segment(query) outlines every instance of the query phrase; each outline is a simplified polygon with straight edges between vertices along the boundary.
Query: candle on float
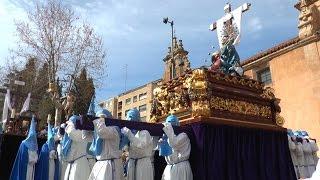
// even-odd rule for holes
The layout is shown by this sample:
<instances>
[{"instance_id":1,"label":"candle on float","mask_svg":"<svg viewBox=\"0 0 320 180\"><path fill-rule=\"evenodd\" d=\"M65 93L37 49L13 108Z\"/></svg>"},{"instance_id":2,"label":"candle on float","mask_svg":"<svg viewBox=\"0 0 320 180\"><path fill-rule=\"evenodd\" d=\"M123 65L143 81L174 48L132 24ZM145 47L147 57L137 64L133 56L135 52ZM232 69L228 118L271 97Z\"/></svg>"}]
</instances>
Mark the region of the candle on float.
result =
<instances>
[{"instance_id":1,"label":"candle on float","mask_svg":"<svg viewBox=\"0 0 320 180\"><path fill-rule=\"evenodd\" d=\"M52 121L51 120L51 114L48 114L47 121L48 122Z\"/></svg>"},{"instance_id":2,"label":"candle on float","mask_svg":"<svg viewBox=\"0 0 320 180\"><path fill-rule=\"evenodd\" d=\"M10 118L13 118L11 119L15 118L15 109L12 109Z\"/></svg>"}]
</instances>

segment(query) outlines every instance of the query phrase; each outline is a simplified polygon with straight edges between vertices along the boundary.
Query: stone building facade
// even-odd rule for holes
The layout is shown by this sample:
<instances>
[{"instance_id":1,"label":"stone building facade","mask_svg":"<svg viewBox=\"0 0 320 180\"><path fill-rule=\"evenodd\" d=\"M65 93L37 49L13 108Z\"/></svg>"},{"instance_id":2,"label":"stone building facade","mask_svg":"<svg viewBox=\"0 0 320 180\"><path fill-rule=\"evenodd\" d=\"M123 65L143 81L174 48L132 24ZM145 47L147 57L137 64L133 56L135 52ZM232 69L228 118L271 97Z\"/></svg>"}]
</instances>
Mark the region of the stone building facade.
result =
<instances>
[{"instance_id":1,"label":"stone building facade","mask_svg":"<svg viewBox=\"0 0 320 180\"><path fill-rule=\"evenodd\" d=\"M100 102L99 105L103 108L108 109L112 114L114 118L125 119L126 114L131 108L136 108L140 111L141 121L148 121L150 118L150 114L153 96L153 90L160 85L180 76L190 69L190 63L188 57L188 51L184 50L182 40L177 40L176 36L172 40L173 40L173 48L169 47L169 51L163 60L164 62L164 71L163 78L151 82L136 88L127 91L109 99L105 101Z\"/></svg>"},{"instance_id":2,"label":"stone building facade","mask_svg":"<svg viewBox=\"0 0 320 180\"><path fill-rule=\"evenodd\" d=\"M177 38L175 36L173 39L173 48L169 47L168 50L169 50L167 55L166 56L163 60L165 64L164 71L163 79L162 79L164 83L169 81L184 74L186 71L190 69L190 64L187 54L188 56L188 51L184 50L183 43L182 45L182 40L179 40L179 42L177 42Z\"/></svg>"},{"instance_id":3,"label":"stone building facade","mask_svg":"<svg viewBox=\"0 0 320 180\"><path fill-rule=\"evenodd\" d=\"M263 82L274 89L276 97L281 99L280 104L282 110L281 115L285 121L285 127L295 130L306 130L312 138L320 139L320 53L320 24L319 20L320 14L320 0L302 0L294 6L299 12L298 36L282 43L265 51L255 55L241 63L245 70L245 75Z\"/></svg>"}]
</instances>

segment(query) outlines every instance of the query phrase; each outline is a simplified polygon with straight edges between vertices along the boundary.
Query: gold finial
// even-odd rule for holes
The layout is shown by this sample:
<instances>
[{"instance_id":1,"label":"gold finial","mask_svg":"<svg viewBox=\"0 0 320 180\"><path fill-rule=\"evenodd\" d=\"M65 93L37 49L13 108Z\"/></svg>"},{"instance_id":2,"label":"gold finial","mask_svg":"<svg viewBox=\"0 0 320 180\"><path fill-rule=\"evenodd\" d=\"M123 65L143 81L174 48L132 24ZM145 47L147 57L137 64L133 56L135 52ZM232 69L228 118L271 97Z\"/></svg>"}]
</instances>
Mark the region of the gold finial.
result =
<instances>
[{"instance_id":1,"label":"gold finial","mask_svg":"<svg viewBox=\"0 0 320 180\"><path fill-rule=\"evenodd\" d=\"M51 82L49 83L49 87L47 91L51 93L54 93L56 90L55 84Z\"/></svg>"},{"instance_id":2,"label":"gold finial","mask_svg":"<svg viewBox=\"0 0 320 180\"><path fill-rule=\"evenodd\" d=\"M284 118L278 113L276 115L276 124L279 126L283 126L285 122Z\"/></svg>"}]
</instances>

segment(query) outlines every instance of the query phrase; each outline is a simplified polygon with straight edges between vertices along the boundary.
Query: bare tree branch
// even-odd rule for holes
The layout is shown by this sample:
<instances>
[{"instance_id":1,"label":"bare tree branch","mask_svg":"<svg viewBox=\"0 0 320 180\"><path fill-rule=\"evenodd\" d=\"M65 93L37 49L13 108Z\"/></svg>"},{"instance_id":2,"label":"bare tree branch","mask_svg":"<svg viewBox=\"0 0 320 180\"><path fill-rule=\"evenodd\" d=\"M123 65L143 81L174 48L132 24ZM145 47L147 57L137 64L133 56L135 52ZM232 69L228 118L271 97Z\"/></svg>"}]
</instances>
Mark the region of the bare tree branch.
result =
<instances>
[{"instance_id":1,"label":"bare tree branch","mask_svg":"<svg viewBox=\"0 0 320 180\"><path fill-rule=\"evenodd\" d=\"M28 13L28 22L24 22L20 21L16 22L17 35L19 39L19 45L17 49L13 51L16 57L25 58L35 57L39 60L40 65L46 63L49 65L49 75L50 81L55 82L57 78L63 79L66 75L71 74L74 76L78 75L83 68L87 68L88 75L97 81L104 75L106 63L105 62L105 52L101 36L97 35L89 24L79 22L79 16L75 15L74 11L64 6L59 2L52 0L50 0L42 4L36 4L35 10Z\"/></svg>"}]
</instances>

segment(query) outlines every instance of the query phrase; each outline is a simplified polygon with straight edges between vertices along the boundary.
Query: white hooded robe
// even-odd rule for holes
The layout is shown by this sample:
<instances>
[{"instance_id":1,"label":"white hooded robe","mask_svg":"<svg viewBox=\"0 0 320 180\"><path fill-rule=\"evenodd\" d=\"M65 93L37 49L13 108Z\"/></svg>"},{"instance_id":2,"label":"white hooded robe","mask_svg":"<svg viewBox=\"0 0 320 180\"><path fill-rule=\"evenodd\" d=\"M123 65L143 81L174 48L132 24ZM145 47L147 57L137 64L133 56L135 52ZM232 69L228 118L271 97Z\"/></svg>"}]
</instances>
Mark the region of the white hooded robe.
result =
<instances>
[{"instance_id":1,"label":"white hooded robe","mask_svg":"<svg viewBox=\"0 0 320 180\"><path fill-rule=\"evenodd\" d=\"M64 177L64 180L87 180L89 176L90 172L90 169L88 161L86 157L87 152L86 154L87 141L84 141L82 137L82 130L76 130L73 123L69 122L67 126L65 131L69 136L72 141L71 147L69 152L66 158L67 166Z\"/></svg>"},{"instance_id":2,"label":"white hooded robe","mask_svg":"<svg viewBox=\"0 0 320 180\"><path fill-rule=\"evenodd\" d=\"M153 149L153 143L152 138L147 130L141 130L143 131L138 131L134 136L130 130L128 133L128 138L130 142L129 151L129 160L128 165L127 180L153 180L154 178L154 174L153 167L151 162L151 158Z\"/></svg>"},{"instance_id":3,"label":"white hooded robe","mask_svg":"<svg viewBox=\"0 0 320 180\"><path fill-rule=\"evenodd\" d=\"M191 168L189 161L188 161L191 149L190 139L188 137L186 133L180 133L179 135L175 135L173 129L171 125L166 123L164 128L163 129L168 138L168 143L172 149L172 154L168 156L165 157L167 164L162 176L162 180L193 180L193 176Z\"/></svg>"},{"instance_id":4,"label":"white hooded robe","mask_svg":"<svg viewBox=\"0 0 320 180\"><path fill-rule=\"evenodd\" d=\"M90 175L88 180L123 180L123 169L122 162L120 158L121 154L121 150L119 150L119 146L120 140L119 134L116 128L111 126L106 127L105 122L105 121L102 117L101 119L97 119L93 121L95 130L99 137L103 139L102 151L100 155L96 156L97 161L93 167Z\"/></svg>"}]
</instances>

